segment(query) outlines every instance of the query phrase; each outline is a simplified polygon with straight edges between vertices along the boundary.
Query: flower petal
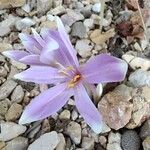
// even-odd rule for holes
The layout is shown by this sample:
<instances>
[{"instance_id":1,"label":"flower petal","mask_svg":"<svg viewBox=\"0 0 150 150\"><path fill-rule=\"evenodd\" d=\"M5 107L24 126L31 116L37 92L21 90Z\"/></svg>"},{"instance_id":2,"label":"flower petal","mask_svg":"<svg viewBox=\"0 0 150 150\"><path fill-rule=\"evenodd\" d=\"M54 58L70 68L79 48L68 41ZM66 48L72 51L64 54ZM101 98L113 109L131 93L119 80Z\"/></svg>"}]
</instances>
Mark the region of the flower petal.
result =
<instances>
[{"instance_id":1,"label":"flower petal","mask_svg":"<svg viewBox=\"0 0 150 150\"><path fill-rule=\"evenodd\" d=\"M82 117L83 117L86 123L91 127L94 132L98 134L99 133L101 132L102 128L102 118L100 113L96 108L94 104L93 104L86 91L83 85L82 84L78 84L75 88L74 90L75 104Z\"/></svg>"},{"instance_id":2,"label":"flower petal","mask_svg":"<svg viewBox=\"0 0 150 150\"><path fill-rule=\"evenodd\" d=\"M53 68L49 66L48 67L46 66L34 66L28 69L27 70L15 75L14 77L17 79L18 79L28 82L33 82L37 83L41 84L39 83L52 84L59 83L63 81L65 81L65 76L60 76L59 71L55 68Z\"/></svg>"},{"instance_id":3,"label":"flower petal","mask_svg":"<svg viewBox=\"0 0 150 150\"><path fill-rule=\"evenodd\" d=\"M80 68L80 71L81 73L84 77L87 82L92 83L99 83L112 82L116 82L124 80L127 70L128 67L126 62L122 60L112 56L110 56L106 54L101 54L91 59L84 65Z\"/></svg>"},{"instance_id":4,"label":"flower petal","mask_svg":"<svg viewBox=\"0 0 150 150\"><path fill-rule=\"evenodd\" d=\"M77 58L77 55L76 57L77 53L73 47L66 32L63 24L60 18L58 17L56 17L57 27L58 25L58 31L62 40L64 43L67 49L65 49L63 50L67 52L64 52L67 54L65 55L70 55L73 60L73 64L74 62L76 66L80 66L79 65Z\"/></svg>"},{"instance_id":5,"label":"flower petal","mask_svg":"<svg viewBox=\"0 0 150 150\"><path fill-rule=\"evenodd\" d=\"M31 66L35 65L38 66L36 65L41 66L43 66L47 64L43 64L40 60L40 56L39 55L31 54L33 55L29 55L24 57L18 60L21 62L28 65L33 65Z\"/></svg>"},{"instance_id":6,"label":"flower petal","mask_svg":"<svg viewBox=\"0 0 150 150\"><path fill-rule=\"evenodd\" d=\"M20 32L19 37L21 40L21 41L25 47L27 51L28 51L33 54L40 54L40 52L42 48L42 47L31 35L23 34L25 33L21 33Z\"/></svg>"},{"instance_id":7,"label":"flower petal","mask_svg":"<svg viewBox=\"0 0 150 150\"><path fill-rule=\"evenodd\" d=\"M20 61L18 60L24 57L29 55L29 53L24 51L18 50L9 50L11 51L6 51L2 52L3 55L11 59L13 59L17 61Z\"/></svg>"},{"instance_id":8,"label":"flower petal","mask_svg":"<svg viewBox=\"0 0 150 150\"><path fill-rule=\"evenodd\" d=\"M61 84L59 85L58 85L49 89L42 93L31 101L29 105L25 108L25 110L22 115L19 121L19 124L24 124L39 120L43 119L49 116L54 114L55 113L65 105L65 104L72 95L72 92L70 90L66 90L67 85L65 84Z\"/></svg>"}]
</instances>

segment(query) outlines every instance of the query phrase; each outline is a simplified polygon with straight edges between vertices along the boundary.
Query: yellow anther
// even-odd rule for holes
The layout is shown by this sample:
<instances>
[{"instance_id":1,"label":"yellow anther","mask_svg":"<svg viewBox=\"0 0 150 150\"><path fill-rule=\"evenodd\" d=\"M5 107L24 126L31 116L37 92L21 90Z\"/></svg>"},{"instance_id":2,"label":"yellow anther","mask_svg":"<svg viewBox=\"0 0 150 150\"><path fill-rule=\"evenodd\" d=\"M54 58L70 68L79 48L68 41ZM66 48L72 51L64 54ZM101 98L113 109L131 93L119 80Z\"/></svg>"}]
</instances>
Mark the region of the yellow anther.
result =
<instances>
[{"instance_id":1,"label":"yellow anther","mask_svg":"<svg viewBox=\"0 0 150 150\"><path fill-rule=\"evenodd\" d=\"M75 75L77 76L73 76L75 77L69 81L68 84L68 88L70 88L74 87L81 78L81 75Z\"/></svg>"}]
</instances>

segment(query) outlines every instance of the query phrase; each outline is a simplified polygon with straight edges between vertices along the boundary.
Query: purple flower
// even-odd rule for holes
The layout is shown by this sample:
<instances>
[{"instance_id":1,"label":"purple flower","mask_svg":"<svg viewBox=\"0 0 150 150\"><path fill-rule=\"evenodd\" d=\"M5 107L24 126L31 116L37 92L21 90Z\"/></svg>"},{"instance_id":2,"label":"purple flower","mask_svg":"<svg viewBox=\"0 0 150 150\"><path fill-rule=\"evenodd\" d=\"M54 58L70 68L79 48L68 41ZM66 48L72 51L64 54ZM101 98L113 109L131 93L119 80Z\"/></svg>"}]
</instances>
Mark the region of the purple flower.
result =
<instances>
[{"instance_id":1,"label":"purple flower","mask_svg":"<svg viewBox=\"0 0 150 150\"><path fill-rule=\"evenodd\" d=\"M107 54L102 54L95 57L89 60L85 65L79 66L79 63L77 59L76 52L71 43L68 36L65 31L64 27L60 19L57 17L56 19L58 27L58 31L54 30L43 30L40 36L34 29L33 31L34 35L32 36L26 35L22 33L20 37L27 51L23 51L15 50L2 53L7 56L23 63L31 65L31 67L25 71L15 75L15 78L25 81L30 82L52 84L57 85L45 91L38 96L34 98L26 108L21 117L19 121L20 124L24 124L43 119L55 113L64 106L70 97L74 96L76 106L81 115L89 126L93 129L94 132L99 133L101 132L102 122L102 118L100 112L98 111L88 95L86 89L87 86L91 88L91 91L94 86L94 84L112 82L116 82L124 80L127 70L127 65L124 61L114 57Z\"/></svg>"}]
</instances>

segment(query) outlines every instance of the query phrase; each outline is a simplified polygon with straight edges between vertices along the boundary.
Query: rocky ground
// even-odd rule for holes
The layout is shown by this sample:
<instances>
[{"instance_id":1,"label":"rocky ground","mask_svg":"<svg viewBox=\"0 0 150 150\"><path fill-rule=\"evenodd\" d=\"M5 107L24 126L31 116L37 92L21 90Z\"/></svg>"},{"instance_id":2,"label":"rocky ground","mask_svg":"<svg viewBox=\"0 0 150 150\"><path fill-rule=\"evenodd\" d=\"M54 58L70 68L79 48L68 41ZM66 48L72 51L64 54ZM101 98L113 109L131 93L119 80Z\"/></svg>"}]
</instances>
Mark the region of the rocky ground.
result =
<instances>
[{"instance_id":1,"label":"rocky ground","mask_svg":"<svg viewBox=\"0 0 150 150\"><path fill-rule=\"evenodd\" d=\"M25 126L19 125L18 121L25 106L29 103L32 98L49 87L46 85L38 85L15 80L13 76L19 72L26 69L28 66L6 58L0 53L0 122L1 126L0 141L0 149L5 150L92 150L150 150L150 61L150 47L148 34L150 22L149 16L150 2L147 0L139 0L139 5L133 0L105 0L104 15L102 14L103 8L98 0L10 0L0 0L0 52L12 49L24 49L18 37L18 33L22 32L31 33L31 27L35 28L38 32L43 27L56 28L53 16L55 15L60 16L63 22L73 44L77 50L80 63L83 63L91 57L104 52L108 52L115 56L123 59L128 63L129 69L125 80L121 83L116 83L103 85L103 92L100 98L93 100L102 114L105 121L101 135L96 135L86 124L75 108L73 99L70 99L67 105L56 114L46 119L29 124ZM141 18L140 13L142 13L143 19ZM96 89L100 92L99 88Z\"/></svg>"}]
</instances>

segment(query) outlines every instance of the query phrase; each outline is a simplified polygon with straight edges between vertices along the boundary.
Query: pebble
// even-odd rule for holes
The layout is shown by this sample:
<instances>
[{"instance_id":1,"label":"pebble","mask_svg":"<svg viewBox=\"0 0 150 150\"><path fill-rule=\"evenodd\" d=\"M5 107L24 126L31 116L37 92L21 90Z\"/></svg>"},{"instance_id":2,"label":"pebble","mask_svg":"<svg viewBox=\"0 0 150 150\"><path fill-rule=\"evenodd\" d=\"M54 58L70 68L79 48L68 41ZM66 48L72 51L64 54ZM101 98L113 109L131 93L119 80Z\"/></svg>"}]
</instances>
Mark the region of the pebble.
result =
<instances>
[{"instance_id":1,"label":"pebble","mask_svg":"<svg viewBox=\"0 0 150 150\"><path fill-rule=\"evenodd\" d=\"M0 100L7 98L11 93L17 85L17 83L15 81L11 80L7 80L7 81L3 83L0 87Z\"/></svg>"},{"instance_id":2,"label":"pebble","mask_svg":"<svg viewBox=\"0 0 150 150\"><path fill-rule=\"evenodd\" d=\"M12 102L21 103L23 99L24 95L24 93L23 89L19 84L14 90L11 96L11 100Z\"/></svg>"},{"instance_id":3,"label":"pebble","mask_svg":"<svg viewBox=\"0 0 150 150\"><path fill-rule=\"evenodd\" d=\"M27 149L28 145L28 139L20 136L18 137L17 137L10 141L6 143L6 148L5 146L6 150L23 150Z\"/></svg>"},{"instance_id":4,"label":"pebble","mask_svg":"<svg viewBox=\"0 0 150 150\"><path fill-rule=\"evenodd\" d=\"M90 40L84 39L82 40L78 40L76 43L75 48L78 52L78 53L82 58L86 58L91 56L91 51L93 47L94 46L90 45Z\"/></svg>"},{"instance_id":5,"label":"pebble","mask_svg":"<svg viewBox=\"0 0 150 150\"><path fill-rule=\"evenodd\" d=\"M143 70L145 70L145 71L150 69L150 60L145 58L136 57L132 55L128 54L124 54L122 57L129 65L132 69L136 70L138 68L139 70L139 68Z\"/></svg>"},{"instance_id":6,"label":"pebble","mask_svg":"<svg viewBox=\"0 0 150 150\"><path fill-rule=\"evenodd\" d=\"M82 148L88 150L93 150L94 148L94 139L89 137L83 137L81 145Z\"/></svg>"},{"instance_id":7,"label":"pebble","mask_svg":"<svg viewBox=\"0 0 150 150\"><path fill-rule=\"evenodd\" d=\"M53 132L46 133L41 136L32 143L29 145L28 150L54 150L58 144L59 142L59 137L56 131L51 131Z\"/></svg>"},{"instance_id":8,"label":"pebble","mask_svg":"<svg viewBox=\"0 0 150 150\"><path fill-rule=\"evenodd\" d=\"M40 14L44 14L52 8L53 4L53 1L55 0L37 0L37 10Z\"/></svg>"},{"instance_id":9,"label":"pebble","mask_svg":"<svg viewBox=\"0 0 150 150\"><path fill-rule=\"evenodd\" d=\"M15 124L17 123L9 122L2 122L0 123L1 127L0 140L3 141L8 141L16 137L17 137L22 134L26 131L26 127L21 125Z\"/></svg>"},{"instance_id":10,"label":"pebble","mask_svg":"<svg viewBox=\"0 0 150 150\"><path fill-rule=\"evenodd\" d=\"M25 70L27 67L27 65L16 61L15 60L11 60L11 64L18 69L20 69Z\"/></svg>"},{"instance_id":11,"label":"pebble","mask_svg":"<svg viewBox=\"0 0 150 150\"><path fill-rule=\"evenodd\" d=\"M108 139L107 150L122 150L120 143L121 143L121 137L120 133L116 133L110 132L109 137L108 135Z\"/></svg>"},{"instance_id":12,"label":"pebble","mask_svg":"<svg viewBox=\"0 0 150 150\"><path fill-rule=\"evenodd\" d=\"M15 23L18 19L18 18L10 14L7 18L7 19L4 20L0 22L0 37L3 36L5 36L11 32L11 27L15 25Z\"/></svg>"},{"instance_id":13,"label":"pebble","mask_svg":"<svg viewBox=\"0 0 150 150\"><path fill-rule=\"evenodd\" d=\"M78 145L81 141L81 126L77 123L72 121L72 122L69 123L67 127L66 132L74 143Z\"/></svg>"},{"instance_id":14,"label":"pebble","mask_svg":"<svg viewBox=\"0 0 150 150\"><path fill-rule=\"evenodd\" d=\"M132 93L132 98L133 108L131 118L129 122L126 126L126 128L131 129L133 129L140 126L146 119L150 118L150 102L149 104L150 100L150 87L146 86L145 86L141 88L140 87L133 90Z\"/></svg>"},{"instance_id":15,"label":"pebble","mask_svg":"<svg viewBox=\"0 0 150 150\"><path fill-rule=\"evenodd\" d=\"M10 67L10 71L8 75L7 79L14 79L14 75L18 74L19 72L19 70L15 67L12 65Z\"/></svg>"},{"instance_id":16,"label":"pebble","mask_svg":"<svg viewBox=\"0 0 150 150\"><path fill-rule=\"evenodd\" d=\"M56 150L65 150L66 144L65 138L63 134L61 133L59 133L58 136L59 136L59 140L60 140L56 148Z\"/></svg>"},{"instance_id":17,"label":"pebble","mask_svg":"<svg viewBox=\"0 0 150 150\"><path fill-rule=\"evenodd\" d=\"M143 144L143 149L146 150L150 150L150 136L148 137L143 141L142 146Z\"/></svg>"},{"instance_id":18,"label":"pebble","mask_svg":"<svg viewBox=\"0 0 150 150\"><path fill-rule=\"evenodd\" d=\"M74 36L81 38L84 38L86 34L86 28L82 22L77 22L73 24L71 35Z\"/></svg>"},{"instance_id":19,"label":"pebble","mask_svg":"<svg viewBox=\"0 0 150 150\"><path fill-rule=\"evenodd\" d=\"M21 19L16 22L16 26L17 30L21 31L22 30L29 27L34 26L36 23L33 19L26 17L22 19Z\"/></svg>"},{"instance_id":20,"label":"pebble","mask_svg":"<svg viewBox=\"0 0 150 150\"><path fill-rule=\"evenodd\" d=\"M83 23L86 28L87 28L87 31L90 31L88 30L93 29L94 25L94 20L90 18L91 19L85 19Z\"/></svg>"},{"instance_id":21,"label":"pebble","mask_svg":"<svg viewBox=\"0 0 150 150\"><path fill-rule=\"evenodd\" d=\"M24 5L26 1L24 0L1 0L0 3L0 9L10 8L15 7L20 7Z\"/></svg>"},{"instance_id":22,"label":"pebble","mask_svg":"<svg viewBox=\"0 0 150 150\"><path fill-rule=\"evenodd\" d=\"M66 120L70 119L70 117L71 115L69 110L63 110L59 116L60 119L63 120L68 119Z\"/></svg>"},{"instance_id":23,"label":"pebble","mask_svg":"<svg viewBox=\"0 0 150 150\"><path fill-rule=\"evenodd\" d=\"M78 117L78 112L74 109L72 112L71 117L74 122Z\"/></svg>"},{"instance_id":24,"label":"pebble","mask_svg":"<svg viewBox=\"0 0 150 150\"><path fill-rule=\"evenodd\" d=\"M66 11L66 9L62 6L61 5L51 10L50 13L51 14L55 16L57 15L61 15L65 13Z\"/></svg>"},{"instance_id":25,"label":"pebble","mask_svg":"<svg viewBox=\"0 0 150 150\"><path fill-rule=\"evenodd\" d=\"M0 77L6 77L7 75L7 70L2 66L0 66Z\"/></svg>"},{"instance_id":26,"label":"pebble","mask_svg":"<svg viewBox=\"0 0 150 150\"><path fill-rule=\"evenodd\" d=\"M101 3L95 3L92 7L93 12L98 13L100 13L101 9Z\"/></svg>"},{"instance_id":27,"label":"pebble","mask_svg":"<svg viewBox=\"0 0 150 150\"><path fill-rule=\"evenodd\" d=\"M103 122L101 134L107 133L111 131L111 128L104 122Z\"/></svg>"},{"instance_id":28,"label":"pebble","mask_svg":"<svg viewBox=\"0 0 150 150\"><path fill-rule=\"evenodd\" d=\"M149 136L150 136L150 120L147 120L141 128L140 131L140 136L143 140L144 139Z\"/></svg>"},{"instance_id":29,"label":"pebble","mask_svg":"<svg viewBox=\"0 0 150 150\"><path fill-rule=\"evenodd\" d=\"M125 131L122 135L121 141L121 145L123 149L124 150L139 150L140 148L140 138L137 133L133 130L129 130Z\"/></svg>"},{"instance_id":30,"label":"pebble","mask_svg":"<svg viewBox=\"0 0 150 150\"><path fill-rule=\"evenodd\" d=\"M8 109L8 100L6 99L7 100L0 101L0 115L4 116L6 113Z\"/></svg>"},{"instance_id":31,"label":"pebble","mask_svg":"<svg viewBox=\"0 0 150 150\"><path fill-rule=\"evenodd\" d=\"M98 108L100 112L101 112L106 123L110 127L116 130L117 130L123 127L128 123L131 118L132 108L133 110L133 105L130 101L132 97L131 98L131 94L132 88L129 87L125 85L119 85L115 90L104 95L104 96L98 104Z\"/></svg>"},{"instance_id":32,"label":"pebble","mask_svg":"<svg viewBox=\"0 0 150 150\"><path fill-rule=\"evenodd\" d=\"M1 141L0 142L0 150L4 150L6 149L2 149L6 146L5 142Z\"/></svg>"},{"instance_id":33,"label":"pebble","mask_svg":"<svg viewBox=\"0 0 150 150\"><path fill-rule=\"evenodd\" d=\"M9 121L13 121L17 120L20 116L22 112L23 109L21 105L16 103L13 103L9 109L8 110L5 116L6 120Z\"/></svg>"},{"instance_id":34,"label":"pebble","mask_svg":"<svg viewBox=\"0 0 150 150\"><path fill-rule=\"evenodd\" d=\"M0 52L1 52L12 49L12 45L8 43L4 42L0 43Z\"/></svg>"},{"instance_id":35,"label":"pebble","mask_svg":"<svg viewBox=\"0 0 150 150\"><path fill-rule=\"evenodd\" d=\"M150 71L145 71L141 69L139 69L134 72L130 74L129 78L129 82L135 87L139 87L146 86L144 85L150 86Z\"/></svg>"}]
</instances>

